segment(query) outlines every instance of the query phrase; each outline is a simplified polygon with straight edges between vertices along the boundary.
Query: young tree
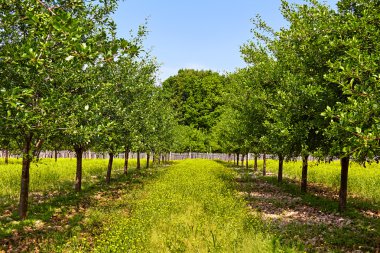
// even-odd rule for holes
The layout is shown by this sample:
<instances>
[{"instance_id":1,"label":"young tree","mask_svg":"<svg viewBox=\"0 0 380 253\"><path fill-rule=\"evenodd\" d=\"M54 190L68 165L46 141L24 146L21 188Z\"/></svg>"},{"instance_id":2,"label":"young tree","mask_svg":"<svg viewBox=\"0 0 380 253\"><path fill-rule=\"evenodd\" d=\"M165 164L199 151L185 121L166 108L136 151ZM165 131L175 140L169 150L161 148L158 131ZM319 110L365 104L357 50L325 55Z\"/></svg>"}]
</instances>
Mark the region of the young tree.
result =
<instances>
[{"instance_id":1,"label":"young tree","mask_svg":"<svg viewBox=\"0 0 380 253\"><path fill-rule=\"evenodd\" d=\"M349 160L353 159L362 163L373 160L379 154L380 140L380 118L379 99L380 93L379 89L380 77L379 57L380 49L379 41L380 37L379 31L380 25L380 2L372 0L366 1L359 0L351 1L342 0L338 3L339 21L336 26L336 36L332 37L330 43L331 47L341 49L345 52L330 60L330 71L325 78L342 90L345 100L339 102L334 106L327 108L324 114L331 123L326 133L332 139L332 153L341 157L341 184L339 196L339 208L342 212L346 207Z\"/></svg>"},{"instance_id":2,"label":"young tree","mask_svg":"<svg viewBox=\"0 0 380 253\"><path fill-rule=\"evenodd\" d=\"M90 59L99 55L95 46L92 50L88 50L98 42L95 36L90 40L88 35L94 33L94 27L103 26L104 18L113 9L116 1L106 1L108 4L102 5L105 1L97 1L98 6L93 5L94 1L34 1L30 0L22 1L9 0L0 2L0 13L1 19L0 26L1 48L0 52L1 98L1 105L0 110L5 117L0 121L1 130L12 129L9 134L19 145L23 158L20 198L19 215L23 220L26 216L27 212L29 185L29 173L30 163L34 155L41 147L49 133L56 130L56 122L59 117L56 107L57 102L56 98L62 95L57 87L63 84L60 81L66 67L72 67L73 59ZM70 82L70 78L66 78L66 82Z\"/></svg>"}]
</instances>

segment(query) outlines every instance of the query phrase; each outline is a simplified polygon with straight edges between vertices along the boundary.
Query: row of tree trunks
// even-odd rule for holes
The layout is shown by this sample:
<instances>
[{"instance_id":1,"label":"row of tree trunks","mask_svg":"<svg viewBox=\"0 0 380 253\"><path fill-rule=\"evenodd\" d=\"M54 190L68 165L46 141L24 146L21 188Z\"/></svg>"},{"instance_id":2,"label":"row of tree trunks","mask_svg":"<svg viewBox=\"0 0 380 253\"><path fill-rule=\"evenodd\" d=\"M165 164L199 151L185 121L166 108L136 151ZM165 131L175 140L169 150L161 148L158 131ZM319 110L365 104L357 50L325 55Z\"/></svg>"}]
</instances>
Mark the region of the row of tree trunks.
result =
<instances>
[{"instance_id":1,"label":"row of tree trunks","mask_svg":"<svg viewBox=\"0 0 380 253\"><path fill-rule=\"evenodd\" d=\"M341 175L339 195L338 210L341 212L345 211L347 206L348 184L348 174L350 157L343 157L340 159L341 171ZM306 194L308 184L307 180L308 170L308 163L309 155L307 154L302 156L302 167L301 188L301 192ZM281 155L279 155L278 181L280 184L283 180L283 165L284 157ZM263 175L265 175L265 155L264 153L264 158Z\"/></svg>"}]
</instances>

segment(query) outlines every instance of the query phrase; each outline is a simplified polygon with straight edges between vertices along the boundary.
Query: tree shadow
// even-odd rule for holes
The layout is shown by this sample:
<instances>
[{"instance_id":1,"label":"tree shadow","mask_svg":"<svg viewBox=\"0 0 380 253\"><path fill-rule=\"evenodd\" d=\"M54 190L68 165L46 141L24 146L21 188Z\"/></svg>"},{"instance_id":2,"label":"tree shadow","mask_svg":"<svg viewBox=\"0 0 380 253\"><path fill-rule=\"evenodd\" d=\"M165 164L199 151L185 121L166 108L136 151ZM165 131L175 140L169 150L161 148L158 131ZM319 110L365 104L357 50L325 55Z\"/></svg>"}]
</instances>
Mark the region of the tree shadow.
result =
<instances>
[{"instance_id":1,"label":"tree shadow","mask_svg":"<svg viewBox=\"0 0 380 253\"><path fill-rule=\"evenodd\" d=\"M60 187L65 190L58 192L31 193L31 202L29 208L28 219L19 222L17 212L14 206L8 211L6 215L0 216L0 224L2 228L0 231L0 249L7 251L33 251L37 243L47 243L48 238L58 238L62 241L64 241L81 231L86 230L84 221L86 217L86 212L91 208L99 208L112 212L116 204L118 209L129 208L128 203L118 201L130 190L143 187L144 183L148 180L154 179L157 175L159 170L155 169L129 170L128 176L120 173L114 175L110 185L106 184L103 177L93 184L84 184L83 190L77 194L72 188L72 182L60 182ZM98 227L96 233L100 233L102 228Z\"/></svg>"},{"instance_id":2,"label":"tree shadow","mask_svg":"<svg viewBox=\"0 0 380 253\"><path fill-rule=\"evenodd\" d=\"M347 211L343 213L337 213L337 195L334 190L318 185L310 185L308 193L304 194L300 193L300 183L294 180L284 179L283 183L278 183L276 176L263 176L255 174L249 174L243 169L238 169L236 189L246 200L250 209L255 215L259 215L269 226L270 233L276 234L282 243L289 246L312 252L348 251L369 252L378 252L380 248L380 215L378 206L359 198L350 198Z\"/></svg>"}]
</instances>

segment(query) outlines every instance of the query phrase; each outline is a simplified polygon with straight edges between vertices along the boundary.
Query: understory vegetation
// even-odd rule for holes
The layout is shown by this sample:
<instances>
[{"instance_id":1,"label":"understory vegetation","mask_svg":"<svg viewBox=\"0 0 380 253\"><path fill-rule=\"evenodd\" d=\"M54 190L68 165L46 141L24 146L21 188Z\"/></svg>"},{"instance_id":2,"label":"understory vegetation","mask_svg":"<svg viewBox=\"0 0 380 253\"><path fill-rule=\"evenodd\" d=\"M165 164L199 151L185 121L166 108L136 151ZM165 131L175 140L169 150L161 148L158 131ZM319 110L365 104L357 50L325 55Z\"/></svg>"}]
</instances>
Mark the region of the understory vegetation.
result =
<instances>
[{"instance_id":1,"label":"understory vegetation","mask_svg":"<svg viewBox=\"0 0 380 253\"><path fill-rule=\"evenodd\" d=\"M60 159L55 163L53 159L43 159L32 166L31 173L38 173L40 179L30 186L32 203L28 219L17 221L16 200L6 190L6 183L19 177L19 166L15 174L0 179L2 199L7 199L9 204L2 203L0 211L0 247L7 252L31 251L50 252L219 252L312 252L345 252L349 251L374 252L380 247L379 205L377 200L377 178L370 174L365 175L362 168L352 168L352 180L348 186L352 189L349 200L350 206L345 213L336 213L337 186L334 181L338 171L334 169L334 162L316 165L312 164L310 168L320 169L311 177L309 193L300 193L297 175L300 170L301 162L289 162L284 165L284 182L278 183L275 174L277 161L267 160L268 175L262 176L261 171L253 172L253 167L237 166L230 163L198 159L172 162L166 165L136 170L135 160L131 160L129 175L125 175L122 170L123 160L115 160L115 172L111 184L104 183L106 159L84 160L84 191L77 193L71 190L72 166L67 165L76 160ZM363 194L355 184L361 180L375 181ZM52 177L38 171L38 167L54 175L55 185L51 184ZM11 160L11 164L17 164L18 160ZM378 168L367 168L376 172ZM0 168L7 167L3 163Z\"/></svg>"},{"instance_id":2,"label":"understory vegetation","mask_svg":"<svg viewBox=\"0 0 380 253\"><path fill-rule=\"evenodd\" d=\"M120 251L143 252L251 252L254 248L256 252L267 252L275 250L276 243L271 240L275 240L261 232L263 224L257 219L249 216L243 200L237 198L233 189L233 183L234 173L214 161L198 160L187 160L174 165L156 181L145 187L142 199L133 204L131 217L118 222L111 230L100 237L96 247L98 252L116 252Z\"/></svg>"},{"instance_id":3,"label":"understory vegetation","mask_svg":"<svg viewBox=\"0 0 380 253\"><path fill-rule=\"evenodd\" d=\"M20 222L14 219L16 214L12 206L1 210L1 228L0 238L2 249L9 251L29 251L38 250L44 252L74 252L83 251L116 252L124 251L137 252L176 252L180 251L193 252L251 252L253 248L257 252L269 252L287 250L279 245L278 239L267 232L266 225L255 215L250 215L244 200L237 195L235 180L237 173L214 161L202 160L189 160L175 162L173 166L139 170L132 169L128 176L118 173L110 186L102 182L105 176L101 176L102 160L88 161L88 179L92 179L92 184L88 183L81 193L65 192L66 175L68 168L63 160L59 160L54 169L61 180L56 181L56 188L63 187L61 191L52 192L49 183L50 179L46 176L39 182L42 186L47 185L46 189L38 188L38 194L32 193L33 199L39 204L31 206L30 218ZM45 159L45 163L54 162L50 159Z\"/></svg>"},{"instance_id":4,"label":"understory vegetation","mask_svg":"<svg viewBox=\"0 0 380 253\"><path fill-rule=\"evenodd\" d=\"M357 197L367 202L377 206L380 210L380 188L378 187L380 184L380 164L376 163L367 164L365 167L357 163L351 163L349 169L349 177L348 182L349 198ZM339 191L340 181L340 172L339 161L325 162L320 162L314 161L309 163L308 179L310 183L330 188L337 195ZM290 161L284 163L284 174L287 178L296 180L299 182L302 177L302 161ZM278 172L278 161L274 160L267 160L267 171L277 175ZM260 161L258 166L262 166L262 162Z\"/></svg>"},{"instance_id":5,"label":"understory vegetation","mask_svg":"<svg viewBox=\"0 0 380 253\"><path fill-rule=\"evenodd\" d=\"M41 195L56 195L72 191L73 187L73 181L75 177L76 159L62 158L56 162L52 159L41 159L37 162L31 164L30 172L31 176L30 187L31 194L34 196ZM19 197L19 193L21 172L21 159L10 159L8 164L0 163L0 173L1 177L0 182L0 210L8 205L17 206L17 201ZM108 160L106 159L86 159L82 161L84 166L83 175L83 188L86 189L96 183L105 179ZM123 173L124 159L114 159L114 172L116 177L121 175ZM130 159L129 164L132 168L136 167L136 159ZM44 196L47 198L50 196Z\"/></svg>"}]
</instances>

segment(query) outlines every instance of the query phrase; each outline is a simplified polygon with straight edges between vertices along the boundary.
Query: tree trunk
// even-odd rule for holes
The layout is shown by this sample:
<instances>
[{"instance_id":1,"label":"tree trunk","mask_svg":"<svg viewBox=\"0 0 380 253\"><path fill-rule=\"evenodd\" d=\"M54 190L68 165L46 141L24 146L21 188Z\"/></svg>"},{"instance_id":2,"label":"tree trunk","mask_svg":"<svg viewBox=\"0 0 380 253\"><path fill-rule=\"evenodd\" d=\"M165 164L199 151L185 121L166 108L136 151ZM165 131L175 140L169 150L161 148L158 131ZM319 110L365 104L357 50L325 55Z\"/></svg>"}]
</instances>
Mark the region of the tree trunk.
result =
<instances>
[{"instance_id":1,"label":"tree trunk","mask_svg":"<svg viewBox=\"0 0 380 253\"><path fill-rule=\"evenodd\" d=\"M249 161L248 156L249 158L249 153L247 153L246 156L246 168L248 171L249 167Z\"/></svg>"},{"instance_id":2,"label":"tree trunk","mask_svg":"<svg viewBox=\"0 0 380 253\"><path fill-rule=\"evenodd\" d=\"M106 181L107 184L110 184L111 179L111 175L113 163L114 154L111 151L109 154L109 159L107 172Z\"/></svg>"},{"instance_id":3,"label":"tree trunk","mask_svg":"<svg viewBox=\"0 0 380 253\"><path fill-rule=\"evenodd\" d=\"M57 162L58 156L58 151L56 148L54 151L54 156L55 162Z\"/></svg>"},{"instance_id":4,"label":"tree trunk","mask_svg":"<svg viewBox=\"0 0 380 253\"><path fill-rule=\"evenodd\" d=\"M306 193L307 191L307 185L308 167L308 159L309 155L304 155L302 158L303 163L302 164L302 171L301 188L301 192Z\"/></svg>"},{"instance_id":5,"label":"tree trunk","mask_svg":"<svg viewBox=\"0 0 380 253\"><path fill-rule=\"evenodd\" d=\"M141 169L140 158L140 153L138 150L137 155L137 165L136 169Z\"/></svg>"},{"instance_id":6,"label":"tree trunk","mask_svg":"<svg viewBox=\"0 0 380 253\"><path fill-rule=\"evenodd\" d=\"M76 176L75 187L75 191L79 192L81 191L82 177L82 169L83 151L83 147L77 146L75 147L74 147L76 155Z\"/></svg>"},{"instance_id":7,"label":"tree trunk","mask_svg":"<svg viewBox=\"0 0 380 253\"><path fill-rule=\"evenodd\" d=\"M125 149L124 164L124 174L126 175L128 174L128 170L129 154L129 148L127 148Z\"/></svg>"},{"instance_id":8,"label":"tree trunk","mask_svg":"<svg viewBox=\"0 0 380 253\"><path fill-rule=\"evenodd\" d=\"M148 169L150 165L150 154L151 153L147 152L146 163L146 168Z\"/></svg>"},{"instance_id":9,"label":"tree trunk","mask_svg":"<svg viewBox=\"0 0 380 253\"><path fill-rule=\"evenodd\" d=\"M241 157L241 166L245 166L244 165L245 154L242 154Z\"/></svg>"},{"instance_id":10,"label":"tree trunk","mask_svg":"<svg viewBox=\"0 0 380 253\"><path fill-rule=\"evenodd\" d=\"M263 176L266 176L266 155L264 152L263 159Z\"/></svg>"},{"instance_id":11,"label":"tree trunk","mask_svg":"<svg viewBox=\"0 0 380 253\"><path fill-rule=\"evenodd\" d=\"M5 164L8 164L9 162L9 153L8 149L5 149Z\"/></svg>"},{"instance_id":12,"label":"tree trunk","mask_svg":"<svg viewBox=\"0 0 380 253\"><path fill-rule=\"evenodd\" d=\"M30 164L32 160L31 146L32 142L32 134L28 134L28 136L26 136L23 151L22 164L21 185L20 195L19 208L19 215L22 220L26 219L27 214L28 204L29 184L30 180Z\"/></svg>"},{"instance_id":13,"label":"tree trunk","mask_svg":"<svg viewBox=\"0 0 380 253\"><path fill-rule=\"evenodd\" d=\"M258 155L256 154L254 154L254 172L257 172L258 170Z\"/></svg>"},{"instance_id":14,"label":"tree trunk","mask_svg":"<svg viewBox=\"0 0 380 253\"><path fill-rule=\"evenodd\" d=\"M349 157L345 157L341 158L341 178L339 196L339 204L338 208L340 212L341 212L345 211L347 202L347 197L348 179L349 159Z\"/></svg>"},{"instance_id":15,"label":"tree trunk","mask_svg":"<svg viewBox=\"0 0 380 253\"><path fill-rule=\"evenodd\" d=\"M239 166L239 153L237 153L236 161L236 165Z\"/></svg>"},{"instance_id":16,"label":"tree trunk","mask_svg":"<svg viewBox=\"0 0 380 253\"><path fill-rule=\"evenodd\" d=\"M279 161L278 176L278 182L281 183L282 183L283 179L283 163L284 159L283 155L279 155Z\"/></svg>"}]
</instances>

